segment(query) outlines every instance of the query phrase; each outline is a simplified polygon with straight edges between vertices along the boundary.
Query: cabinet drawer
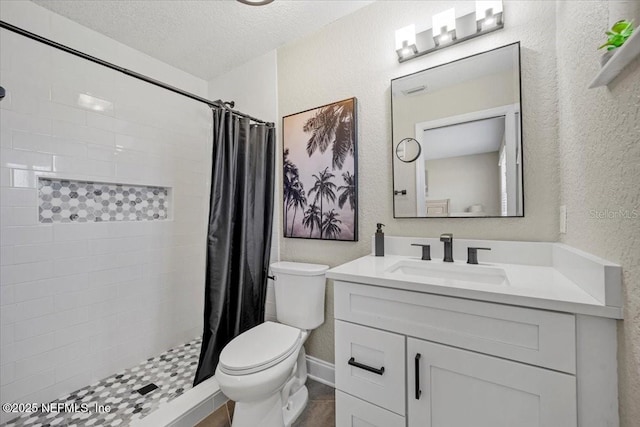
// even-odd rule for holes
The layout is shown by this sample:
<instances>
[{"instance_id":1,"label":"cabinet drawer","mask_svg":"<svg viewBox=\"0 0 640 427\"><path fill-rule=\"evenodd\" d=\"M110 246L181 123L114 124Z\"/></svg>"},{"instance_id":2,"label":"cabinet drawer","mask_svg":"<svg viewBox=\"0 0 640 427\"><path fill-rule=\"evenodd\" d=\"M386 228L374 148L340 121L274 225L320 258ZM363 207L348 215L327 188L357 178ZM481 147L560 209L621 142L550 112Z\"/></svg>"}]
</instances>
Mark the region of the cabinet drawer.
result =
<instances>
[{"instance_id":1,"label":"cabinet drawer","mask_svg":"<svg viewBox=\"0 0 640 427\"><path fill-rule=\"evenodd\" d=\"M336 388L401 415L405 414L405 337L395 334L340 321L335 321L335 376Z\"/></svg>"},{"instance_id":2,"label":"cabinet drawer","mask_svg":"<svg viewBox=\"0 0 640 427\"><path fill-rule=\"evenodd\" d=\"M405 427L405 418L401 416L359 399L340 391L336 391L336 427Z\"/></svg>"},{"instance_id":3,"label":"cabinet drawer","mask_svg":"<svg viewBox=\"0 0 640 427\"><path fill-rule=\"evenodd\" d=\"M335 318L441 343L574 374L576 370L575 317L569 314L422 293L336 281L334 285Z\"/></svg>"}]
</instances>

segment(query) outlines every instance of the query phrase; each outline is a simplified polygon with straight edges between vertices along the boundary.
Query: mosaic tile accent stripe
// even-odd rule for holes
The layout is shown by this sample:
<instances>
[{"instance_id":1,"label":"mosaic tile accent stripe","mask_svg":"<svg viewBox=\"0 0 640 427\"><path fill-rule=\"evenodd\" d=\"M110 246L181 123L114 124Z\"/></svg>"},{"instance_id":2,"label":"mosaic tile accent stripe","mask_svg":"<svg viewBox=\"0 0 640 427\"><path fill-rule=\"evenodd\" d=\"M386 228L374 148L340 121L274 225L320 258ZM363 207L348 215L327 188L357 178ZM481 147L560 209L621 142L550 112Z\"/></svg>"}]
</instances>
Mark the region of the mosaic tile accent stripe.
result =
<instances>
[{"instance_id":1,"label":"mosaic tile accent stripe","mask_svg":"<svg viewBox=\"0 0 640 427\"><path fill-rule=\"evenodd\" d=\"M20 416L2 425L2 427L47 427L51 426L66 427L109 426L129 426L133 421L144 417L156 409L161 405L174 399L190 389L194 378L201 346L201 338L197 338L181 346L171 349L160 355L149 359L135 367L126 370L75 391L52 403L86 405L90 408L87 412L78 411L64 412L36 412ZM159 387L144 396L135 391L150 383L154 383ZM107 404L110 411L95 411L94 408L103 408Z\"/></svg>"},{"instance_id":2,"label":"mosaic tile accent stripe","mask_svg":"<svg viewBox=\"0 0 640 427\"><path fill-rule=\"evenodd\" d=\"M169 188L149 186L137 186L122 184L114 184L44 178L40 178L38 182L39 210L39 223L101 222L106 221L141 221L164 220L168 218L169 200Z\"/></svg>"}]
</instances>

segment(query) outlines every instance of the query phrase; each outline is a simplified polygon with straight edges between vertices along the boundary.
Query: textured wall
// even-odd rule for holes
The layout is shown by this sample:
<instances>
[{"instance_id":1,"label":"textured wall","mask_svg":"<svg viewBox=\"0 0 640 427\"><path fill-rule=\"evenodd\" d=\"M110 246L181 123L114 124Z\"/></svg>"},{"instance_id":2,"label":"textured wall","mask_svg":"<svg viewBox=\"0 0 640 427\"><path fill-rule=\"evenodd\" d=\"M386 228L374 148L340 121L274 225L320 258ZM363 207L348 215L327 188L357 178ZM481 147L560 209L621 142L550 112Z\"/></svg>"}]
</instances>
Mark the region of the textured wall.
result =
<instances>
[{"instance_id":1,"label":"textured wall","mask_svg":"<svg viewBox=\"0 0 640 427\"><path fill-rule=\"evenodd\" d=\"M208 90L210 99L222 99L226 101L235 100L234 108L260 119L270 121L277 121L277 50L273 50L209 81Z\"/></svg>"},{"instance_id":2,"label":"textured wall","mask_svg":"<svg viewBox=\"0 0 640 427\"><path fill-rule=\"evenodd\" d=\"M639 426L640 418L640 171L640 60L636 59L622 74L607 87L586 89L599 70L598 58L602 52L594 50L602 41L602 33L607 29L609 22L633 15L619 4L612 4L612 14L608 14L607 2L559 2L557 9L558 28L572 28L559 34L557 38L559 106L559 150L561 169L561 203L568 207L568 233L560 238L563 242L622 264L625 293L625 320L619 323L619 366L621 426ZM633 218L622 218L620 211L629 213Z\"/></svg>"},{"instance_id":3,"label":"textured wall","mask_svg":"<svg viewBox=\"0 0 640 427\"><path fill-rule=\"evenodd\" d=\"M400 65L394 50L395 30L411 23L423 24L434 14L451 7L468 8L473 2L379 1L323 28L313 35L278 49L279 116L283 116L353 96L358 98L358 137L360 242L354 243L291 239L281 239L281 259L325 263L334 266L367 254L376 222L387 223L386 234L406 236L436 236L443 232L453 232L457 237L517 240L534 240L553 241L558 239L558 190L555 33L555 2L505 2L506 26L503 30ZM525 218L493 219L393 219L392 208L390 96L390 79L516 41L521 41L524 132ZM328 285L326 323L313 333L307 347L311 355L330 361L334 360L332 285Z\"/></svg>"}]
</instances>

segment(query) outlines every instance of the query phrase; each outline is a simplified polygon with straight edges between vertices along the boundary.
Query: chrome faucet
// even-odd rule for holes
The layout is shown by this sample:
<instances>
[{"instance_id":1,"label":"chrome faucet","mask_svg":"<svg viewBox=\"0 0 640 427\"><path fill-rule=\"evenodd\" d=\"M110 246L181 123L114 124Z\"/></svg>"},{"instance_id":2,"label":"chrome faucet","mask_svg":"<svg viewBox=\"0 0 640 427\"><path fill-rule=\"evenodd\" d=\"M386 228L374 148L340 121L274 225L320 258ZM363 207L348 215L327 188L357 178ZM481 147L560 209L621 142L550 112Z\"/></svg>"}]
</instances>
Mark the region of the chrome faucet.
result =
<instances>
[{"instance_id":1,"label":"chrome faucet","mask_svg":"<svg viewBox=\"0 0 640 427\"><path fill-rule=\"evenodd\" d=\"M446 262L454 262L452 255L453 249L453 234L451 233L444 233L446 234L441 234L440 239L441 242L444 242L444 257L443 261Z\"/></svg>"}]
</instances>

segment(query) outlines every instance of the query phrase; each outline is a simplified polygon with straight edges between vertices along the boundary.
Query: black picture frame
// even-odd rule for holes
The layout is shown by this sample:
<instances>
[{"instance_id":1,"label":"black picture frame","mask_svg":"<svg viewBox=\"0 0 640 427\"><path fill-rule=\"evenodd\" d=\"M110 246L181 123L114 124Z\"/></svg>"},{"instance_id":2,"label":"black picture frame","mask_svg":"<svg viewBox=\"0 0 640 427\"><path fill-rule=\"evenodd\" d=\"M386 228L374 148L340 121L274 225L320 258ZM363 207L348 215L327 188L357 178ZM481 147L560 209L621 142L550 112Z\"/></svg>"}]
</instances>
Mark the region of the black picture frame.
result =
<instances>
[{"instance_id":1,"label":"black picture frame","mask_svg":"<svg viewBox=\"0 0 640 427\"><path fill-rule=\"evenodd\" d=\"M354 242L358 240L358 149L357 99L352 97L282 117L283 147L283 195L282 199L283 219L283 237L288 238L319 240L346 241Z\"/></svg>"}]
</instances>

